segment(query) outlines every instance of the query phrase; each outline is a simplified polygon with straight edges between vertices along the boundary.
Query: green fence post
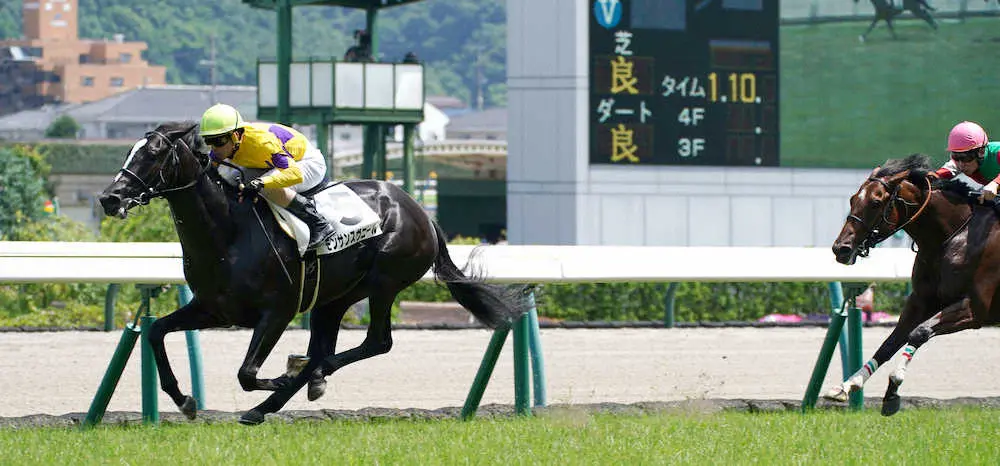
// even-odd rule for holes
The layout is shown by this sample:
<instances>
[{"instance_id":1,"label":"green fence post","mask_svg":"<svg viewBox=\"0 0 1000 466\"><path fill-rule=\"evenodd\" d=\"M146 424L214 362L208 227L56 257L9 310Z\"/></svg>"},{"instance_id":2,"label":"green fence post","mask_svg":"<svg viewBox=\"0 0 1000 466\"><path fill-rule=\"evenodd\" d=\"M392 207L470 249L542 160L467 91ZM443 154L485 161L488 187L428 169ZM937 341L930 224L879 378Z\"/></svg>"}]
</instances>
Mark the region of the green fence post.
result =
<instances>
[{"instance_id":1,"label":"green fence post","mask_svg":"<svg viewBox=\"0 0 1000 466\"><path fill-rule=\"evenodd\" d=\"M188 350L190 372L192 383L192 394L196 401L196 405L197 409L201 410L205 409L205 400L202 355L201 357L199 331L197 330L190 330L185 332L185 336ZM188 304L193 299L193 295L188 285L182 285L178 291L178 302L181 307Z\"/></svg>"},{"instance_id":2,"label":"green fence post","mask_svg":"<svg viewBox=\"0 0 1000 466\"><path fill-rule=\"evenodd\" d=\"M462 409L461 416L462 419L471 419L475 414L494 368L507 336L510 331L510 327L505 326L495 329L484 355L481 363Z\"/></svg>"},{"instance_id":3,"label":"green fence post","mask_svg":"<svg viewBox=\"0 0 1000 466\"><path fill-rule=\"evenodd\" d=\"M148 337L151 326L156 318L148 315L141 318L141 360L142 416L144 424L157 424L159 421L156 364L152 352Z\"/></svg>"},{"instance_id":4,"label":"green fence post","mask_svg":"<svg viewBox=\"0 0 1000 466\"><path fill-rule=\"evenodd\" d=\"M515 412L520 415L531 415L529 400L530 396L529 333L530 335L529 325L530 321L527 315L523 315L514 323L513 336L514 378L515 392Z\"/></svg>"},{"instance_id":5,"label":"green fence post","mask_svg":"<svg viewBox=\"0 0 1000 466\"><path fill-rule=\"evenodd\" d=\"M81 427L91 427L101 421L134 347L139 335L139 328L134 324L127 324L125 328L102 380Z\"/></svg>"},{"instance_id":6,"label":"green fence post","mask_svg":"<svg viewBox=\"0 0 1000 466\"><path fill-rule=\"evenodd\" d=\"M531 361L533 386L534 402L534 407L544 407L546 404L546 386L544 364L544 360L541 346L538 319L534 293L528 295L530 310L528 314L529 324L529 346Z\"/></svg>"},{"instance_id":7,"label":"green fence post","mask_svg":"<svg viewBox=\"0 0 1000 466\"><path fill-rule=\"evenodd\" d=\"M120 284L109 284L107 290L105 299L104 316L105 321L104 326L104 331L110 331L114 329L114 311L116 303L116 299L120 288Z\"/></svg>"},{"instance_id":8,"label":"green fence post","mask_svg":"<svg viewBox=\"0 0 1000 466\"><path fill-rule=\"evenodd\" d=\"M141 381L142 403L142 416L144 424L157 424L159 421L156 364L149 341L149 335L151 326L155 320L155 316L151 316L151 298L158 293L151 285L138 285L142 291L142 305L147 313L141 317Z\"/></svg>"},{"instance_id":9,"label":"green fence post","mask_svg":"<svg viewBox=\"0 0 1000 466\"><path fill-rule=\"evenodd\" d=\"M665 305L664 324L665 328L673 328L675 320L675 294L679 283L675 282L670 282L667 287L665 298Z\"/></svg>"},{"instance_id":10,"label":"green fence post","mask_svg":"<svg viewBox=\"0 0 1000 466\"><path fill-rule=\"evenodd\" d=\"M803 399L801 408L804 413L810 409L814 408L825 377L831 361L834 349L837 345L840 335L843 331L846 316L842 308L841 311L832 314L829 324L828 329L810 379L806 393Z\"/></svg>"},{"instance_id":11,"label":"green fence post","mask_svg":"<svg viewBox=\"0 0 1000 466\"><path fill-rule=\"evenodd\" d=\"M847 320L849 346L848 350L849 367L850 375L861 369L862 363L862 325L861 310L855 304L849 308ZM864 396L863 389L850 393L849 398L849 405L852 410L863 410Z\"/></svg>"},{"instance_id":12,"label":"green fence post","mask_svg":"<svg viewBox=\"0 0 1000 466\"><path fill-rule=\"evenodd\" d=\"M840 281L836 282L829 282L828 286L830 291L831 313L841 312L844 306L844 302L843 287ZM841 330L839 340L839 349L843 375L842 380L846 380L852 373L849 368L848 357L848 333Z\"/></svg>"}]
</instances>

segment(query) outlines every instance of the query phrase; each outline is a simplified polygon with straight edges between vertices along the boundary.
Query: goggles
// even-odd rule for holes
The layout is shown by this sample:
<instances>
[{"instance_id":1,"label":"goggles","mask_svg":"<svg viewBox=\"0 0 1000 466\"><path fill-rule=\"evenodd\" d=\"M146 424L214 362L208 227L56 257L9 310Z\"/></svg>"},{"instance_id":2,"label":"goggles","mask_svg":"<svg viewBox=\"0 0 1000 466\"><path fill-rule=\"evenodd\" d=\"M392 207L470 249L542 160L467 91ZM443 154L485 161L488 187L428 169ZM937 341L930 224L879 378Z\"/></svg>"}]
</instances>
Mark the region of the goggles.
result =
<instances>
[{"instance_id":1,"label":"goggles","mask_svg":"<svg viewBox=\"0 0 1000 466\"><path fill-rule=\"evenodd\" d=\"M231 133L227 133L225 134L206 137L205 136L204 140L207 144L213 147L222 147L229 143L232 140Z\"/></svg>"},{"instance_id":2,"label":"goggles","mask_svg":"<svg viewBox=\"0 0 1000 466\"><path fill-rule=\"evenodd\" d=\"M973 149L972 151L962 152L953 152L951 155L951 159L957 162L970 162L978 159L978 155L979 149Z\"/></svg>"}]
</instances>

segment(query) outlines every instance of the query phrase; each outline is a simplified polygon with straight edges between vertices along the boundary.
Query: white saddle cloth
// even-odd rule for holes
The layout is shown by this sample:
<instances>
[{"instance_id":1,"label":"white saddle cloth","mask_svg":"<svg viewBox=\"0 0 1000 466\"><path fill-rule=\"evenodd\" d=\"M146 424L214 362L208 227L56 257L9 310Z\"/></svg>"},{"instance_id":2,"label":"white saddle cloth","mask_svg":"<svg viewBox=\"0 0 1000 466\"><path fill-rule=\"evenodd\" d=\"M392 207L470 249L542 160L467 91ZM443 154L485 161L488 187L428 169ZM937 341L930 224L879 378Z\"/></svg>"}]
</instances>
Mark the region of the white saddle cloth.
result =
<instances>
[{"instance_id":1,"label":"white saddle cloth","mask_svg":"<svg viewBox=\"0 0 1000 466\"><path fill-rule=\"evenodd\" d=\"M326 218L336 232L327 242L317 248L317 254L324 255L340 251L363 240L381 235L381 219L356 193L343 184L337 184L322 191L313 196L318 213ZM296 240L300 255L304 255L308 245L309 231L305 223L282 207L267 201L284 232Z\"/></svg>"}]
</instances>

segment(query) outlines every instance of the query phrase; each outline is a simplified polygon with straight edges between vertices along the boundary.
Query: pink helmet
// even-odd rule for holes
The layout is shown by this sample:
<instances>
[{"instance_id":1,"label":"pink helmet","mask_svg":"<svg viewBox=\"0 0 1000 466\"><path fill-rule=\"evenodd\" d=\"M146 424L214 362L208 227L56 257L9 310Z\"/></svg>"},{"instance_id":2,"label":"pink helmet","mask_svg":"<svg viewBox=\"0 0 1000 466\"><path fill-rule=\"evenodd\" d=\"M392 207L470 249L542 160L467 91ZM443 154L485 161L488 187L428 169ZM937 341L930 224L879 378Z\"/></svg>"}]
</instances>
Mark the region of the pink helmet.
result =
<instances>
[{"instance_id":1,"label":"pink helmet","mask_svg":"<svg viewBox=\"0 0 1000 466\"><path fill-rule=\"evenodd\" d=\"M948 137L948 151L953 152L965 152L985 146L988 142L987 134L983 128L976 123L968 121L963 121L953 127Z\"/></svg>"}]
</instances>

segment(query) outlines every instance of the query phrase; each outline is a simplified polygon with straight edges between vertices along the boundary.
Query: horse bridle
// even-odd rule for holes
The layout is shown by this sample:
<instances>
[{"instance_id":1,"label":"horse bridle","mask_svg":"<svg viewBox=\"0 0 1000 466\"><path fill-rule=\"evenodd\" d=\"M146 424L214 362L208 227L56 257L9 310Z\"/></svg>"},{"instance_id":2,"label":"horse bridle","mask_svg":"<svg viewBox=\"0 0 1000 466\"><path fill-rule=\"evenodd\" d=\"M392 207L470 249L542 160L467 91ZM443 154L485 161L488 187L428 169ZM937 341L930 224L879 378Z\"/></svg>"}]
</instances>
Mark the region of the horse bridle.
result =
<instances>
[{"instance_id":1,"label":"horse bridle","mask_svg":"<svg viewBox=\"0 0 1000 466\"><path fill-rule=\"evenodd\" d=\"M865 184L878 181L886 190L892 193L881 214L881 222L871 228L858 247L858 256L867 257L871 248L890 237L917 219L924 211L930 200L931 194L931 184L929 179L925 178L927 185L927 194L924 200L915 213L904 222L897 225L885 234L880 234L880 227L884 225L892 227L893 223L888 217L894 209L897 202L902 204L904 208L904 213L908 212L910 207L914 207L918 204L899 197L901 182L893 188L882 178L870 176ZM847 220L856 222L865 227L865 221L854 214L847 214Z\"/></svg>"},{"instance_id":2,"label":"horse bridle","mask_svg":"<svg viewBox=\"0 0 1000 466\"><path fill-rule=\"evenodd\" d=\"M164 173L166 167L180 167L180 162L177 150L180 143L193 155L197 156L187 143L181 137L172 142L163 134L154 130L146 133L145 137L157 136L164 140L170 147L170 151L167 155L170 159L160 167L157 173L159 180L155 186L150 186L139 176L127 167L121 167L119 173L139 183L143 189L133 201L141 205L146 205L153 199L174 192L185 190L193 186L198 182L199 176L183 186L161 189L156 189L167 183ZM207 171L211 164L210 158L206 157L199 171L199 175Z\"/></svg>"}]
</instances>

